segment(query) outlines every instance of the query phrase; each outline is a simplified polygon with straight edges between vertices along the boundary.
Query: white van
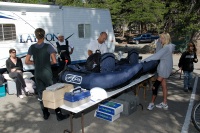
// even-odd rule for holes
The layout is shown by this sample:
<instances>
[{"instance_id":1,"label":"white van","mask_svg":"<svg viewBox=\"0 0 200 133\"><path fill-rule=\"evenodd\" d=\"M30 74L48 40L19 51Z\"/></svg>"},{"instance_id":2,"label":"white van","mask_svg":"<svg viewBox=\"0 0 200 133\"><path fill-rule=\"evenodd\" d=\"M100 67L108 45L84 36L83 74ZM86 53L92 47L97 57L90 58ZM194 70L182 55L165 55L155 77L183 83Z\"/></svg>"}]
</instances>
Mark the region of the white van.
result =
<instances>
[{"instance_id":1,"label":"white van","mask_svg":"<svg viewBox=\"0 0 200 133\"><path fill-rule=\"evenodd\" d=\"M64 33L65 38L69 37L68 40L74 47L74 52L71 56L73 62L80 62L87 59L87 46L92 39L97 39L100 33L104 31L108 33L107 45L109 44L110 51L113 52L115 47L114 48L114 43L108 43L115 39L109 10L105 9L87 8L77 7L73 7L50 5L28 4L16 3L0 2L0 68L5 68L5 62L9 55L9 49L12 48L16 49L17 52L17 56L22 57L26 55L29 47L37 41L34 35L34 30L39 27L44 29L46 32L46 42L50 44L54 44L57 40L57 33ZM34 66L28 66L24 64L24 70L34 69Z\"/></svg>"}]
</instances>

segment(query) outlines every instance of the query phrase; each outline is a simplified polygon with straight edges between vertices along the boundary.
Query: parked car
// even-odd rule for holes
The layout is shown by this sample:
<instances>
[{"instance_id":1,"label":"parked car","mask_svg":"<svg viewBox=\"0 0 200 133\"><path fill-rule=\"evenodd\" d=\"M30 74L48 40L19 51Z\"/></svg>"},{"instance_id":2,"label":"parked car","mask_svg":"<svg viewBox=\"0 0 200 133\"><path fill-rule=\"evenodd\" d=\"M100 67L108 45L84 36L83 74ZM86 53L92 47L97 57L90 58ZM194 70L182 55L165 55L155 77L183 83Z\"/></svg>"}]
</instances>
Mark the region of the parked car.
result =
<instances>
[{"instance_id":1,"label":"parked car","mask_svg":"<svg viewBox=\"0 0 200 133\"><path fill-rule=\"evenodd\" d=\"M144 42L148 43L153 41L159 38L159 36L155 35L150 34L152 33L146 33L144 34L139 34L135 37L130 39L129 42L129 43L133 43L138 44L141 42L143 42L144 44Z\"/></svg>"}]
</instances>

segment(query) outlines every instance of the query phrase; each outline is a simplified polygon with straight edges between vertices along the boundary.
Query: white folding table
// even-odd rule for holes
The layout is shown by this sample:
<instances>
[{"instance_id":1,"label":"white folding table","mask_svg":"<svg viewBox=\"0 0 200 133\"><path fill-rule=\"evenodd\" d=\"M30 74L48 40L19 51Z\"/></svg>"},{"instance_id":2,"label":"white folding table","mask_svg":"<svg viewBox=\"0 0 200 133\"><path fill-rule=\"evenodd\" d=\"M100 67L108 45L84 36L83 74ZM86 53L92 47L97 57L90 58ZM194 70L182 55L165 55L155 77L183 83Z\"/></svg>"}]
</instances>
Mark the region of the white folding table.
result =
<instances>
[{"instance_id":1,"label":"white folding table","mask_svg":"<svg viewBox=\"0 0 200 133\"><path fill-rule=\"evenodd\" d=\"M73 108L69 107L65 105L60 106L60 108L61 108L70 112L70 124L71 130L69 131L68 129L64 130L64 133L66 132L71 133L73 133L73 115L79 113L81 113L81 119L82 133L84 133L84 115L83 111L107 99L110 98L115 95L120 94L118 93L122 92L127 89L134 86L135 85L154 76L154 74L146 74L142 76L136 79L135 79L123 87L115 90L113 91L107 92L108 97L104 99L97 101L90 101L77 107Z\"/></svg>"}]
</instances>

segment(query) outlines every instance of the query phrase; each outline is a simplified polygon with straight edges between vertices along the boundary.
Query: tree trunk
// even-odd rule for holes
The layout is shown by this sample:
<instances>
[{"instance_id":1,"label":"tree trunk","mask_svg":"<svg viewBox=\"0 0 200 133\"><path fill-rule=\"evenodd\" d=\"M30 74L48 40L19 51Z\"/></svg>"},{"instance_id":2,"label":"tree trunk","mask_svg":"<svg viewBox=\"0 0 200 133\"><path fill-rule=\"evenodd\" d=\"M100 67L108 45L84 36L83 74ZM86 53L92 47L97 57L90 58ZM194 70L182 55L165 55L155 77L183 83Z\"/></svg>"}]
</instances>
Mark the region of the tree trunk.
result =
<instances>
[{"instance_id":1,"label":"tree trunk","mask_svg":"<svg viewBox=\"0 0 200 133\"><path fill-rule=\"evenodd\" d=\"M191 35L193 36L190 37L192 37L192 41L195 43L197 51L197 55L200 55L200 32L193 32L195 33Z\"/></svg>"},{"instance_id":2,"label":"tree trunk","mask_svg":"<svg viewBox=\"0 0 200 133\"><path fill-rule=\"evenodd\" d=\"M124 33L125 31L123 26L122 31L122 37L124 37Z\"/></svg>"}]
</instances>

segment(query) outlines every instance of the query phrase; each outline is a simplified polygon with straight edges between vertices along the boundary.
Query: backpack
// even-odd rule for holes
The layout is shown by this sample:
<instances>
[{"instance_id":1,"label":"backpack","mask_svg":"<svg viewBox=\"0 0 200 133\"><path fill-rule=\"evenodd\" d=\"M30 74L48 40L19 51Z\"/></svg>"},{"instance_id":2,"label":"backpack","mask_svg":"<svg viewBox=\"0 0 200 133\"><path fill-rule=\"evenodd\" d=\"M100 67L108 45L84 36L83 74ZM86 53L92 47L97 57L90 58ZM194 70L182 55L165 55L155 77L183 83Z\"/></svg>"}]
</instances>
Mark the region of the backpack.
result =
<instances>
[{"instance_id":1,"label":"backpack","mask_svg":"<svg viewBox=\"0 0 200 133\"><path fill-rule=\"evenodd\" d=\"M96 72L100 72L100 64L101 52L98 50L96 50L96 52L89 56L86 61L85 67L87 71Z\"/></svg>"},{"instance_id":2,"label":"backpack","mask_svg":"<svg viewBox=\"0 0 200 133\"><path fill-rule=\"evenodd\" d=\"M86 63L85 67L87 71L96 72L102 72L100 73L114 71L115 69L115 55L112 53L105 53L101 55L100 51L98 49L94 54L90 55L87 60Z\"/></svg>"},{"instance_id":3,"label":"backpack","mask_svg":"<svg viewBox=\"0 0 200 133\"><path fill-rule=\"evenodd\" d=\"M0 76L0 85L4 85L3 84L5 81L4 77L1 73Z\"/></svg>"},{"instance_id":4,"label":"backpack","mask_svg":"<svg viewBox=\"0 0 200 133\"><path fill-rule=\"evenodd\" d=\"M105 53L101 55L100 64L100 71L101 73L113 71L115 70L115 61L116 63L115 59L115 55L112 53Z\"/></svg>"}]
</instances>

